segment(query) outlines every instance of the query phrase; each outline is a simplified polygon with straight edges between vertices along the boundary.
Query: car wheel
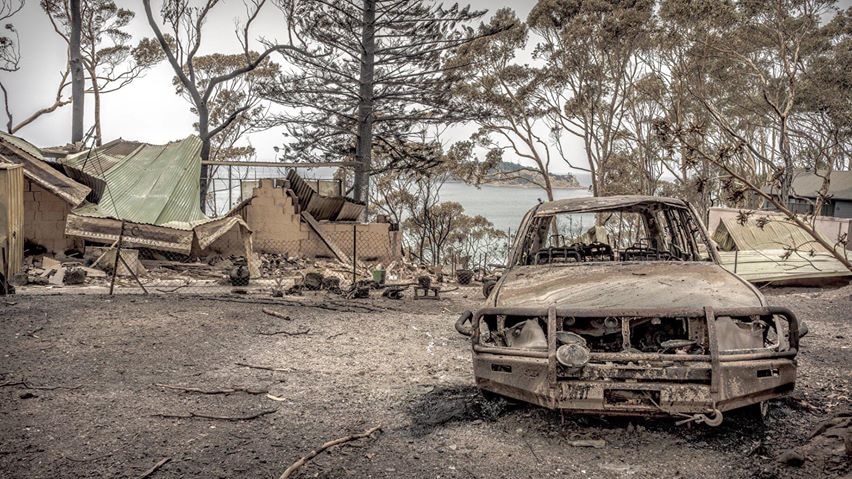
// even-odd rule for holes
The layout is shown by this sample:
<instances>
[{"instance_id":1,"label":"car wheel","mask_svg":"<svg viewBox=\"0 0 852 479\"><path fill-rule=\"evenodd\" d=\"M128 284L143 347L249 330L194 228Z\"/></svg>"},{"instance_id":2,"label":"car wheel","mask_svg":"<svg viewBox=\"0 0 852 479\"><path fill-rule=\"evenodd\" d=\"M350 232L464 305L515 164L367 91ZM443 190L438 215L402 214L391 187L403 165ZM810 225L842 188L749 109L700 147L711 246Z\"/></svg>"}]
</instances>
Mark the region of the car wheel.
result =
<instances>
[{"instance_id":1,"label":"car wheel","mask_svg":"<svg viewBox=\"0 0 852 479\"><path fill-rule=\"evenodd\" d=\"M489 296L496 284L496 280L488 280L483 282L482 290L484 298L488 298Z\"/></svg>"},{"instance_id":2,"label":"car wheel","mask_svg":"<svg viewBox=\"0 0 852 479\"><path fill-rule=\"evenodd\" d=\"M517 401L511 398L489 391L481 389L479 391L481 395L486 401L491 402L500 403L500 402L504 403L508 406L514 406L519 405Z\"/></svg>"},{"instance_id":3,"label":"car wheel","mask_svg":"<svg viewBox=\"0 0 852 479\"><path fill-rule=\"evenodd\" d=\"M766 424L769 416L769 403L767 400L744 407L743 410L748 418L761 425Z\"/></svg>"}]
</instances>

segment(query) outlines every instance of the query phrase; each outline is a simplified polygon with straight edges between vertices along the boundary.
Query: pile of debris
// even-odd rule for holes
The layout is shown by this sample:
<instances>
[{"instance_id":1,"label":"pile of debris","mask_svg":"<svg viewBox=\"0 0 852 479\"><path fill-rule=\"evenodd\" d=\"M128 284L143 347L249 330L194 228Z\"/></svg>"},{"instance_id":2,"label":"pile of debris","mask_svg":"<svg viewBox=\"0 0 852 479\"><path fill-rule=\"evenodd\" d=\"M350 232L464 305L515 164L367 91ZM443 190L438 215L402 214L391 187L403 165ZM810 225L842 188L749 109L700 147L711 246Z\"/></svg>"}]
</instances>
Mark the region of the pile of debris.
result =
<instances>
[{"instance_id":1,"label":"pile of debris","mask_svg":"<svg viewBox=\"0 0 852 479\"><path fill-rule=\"evenodd\" d=\"M17 286L35 285L60 287L66 285L78 285L85 284L87 279L94 280L108 277L108 273L102 270L86 266L83 261L72 258L58 260L49 256L35 257L26 257L24 263L24 270L14 275L11 282Z\"/></svg>"}]
</instances>

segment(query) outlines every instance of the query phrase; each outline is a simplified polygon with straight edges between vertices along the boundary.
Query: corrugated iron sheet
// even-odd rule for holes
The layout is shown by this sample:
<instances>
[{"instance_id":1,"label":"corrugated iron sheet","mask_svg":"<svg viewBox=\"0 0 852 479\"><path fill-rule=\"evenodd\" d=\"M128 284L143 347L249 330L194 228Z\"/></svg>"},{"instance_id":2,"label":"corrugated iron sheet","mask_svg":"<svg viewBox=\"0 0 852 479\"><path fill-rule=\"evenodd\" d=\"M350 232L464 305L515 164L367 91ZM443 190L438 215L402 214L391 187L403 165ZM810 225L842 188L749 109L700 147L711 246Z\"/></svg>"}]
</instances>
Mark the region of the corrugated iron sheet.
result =
<instances>
[{"instance_id":1,"label":"corrugated iron sheet","mask_svg":"<svg viewBox=\"0 0 852 479\"><path fill-rule=\"evenodd\" d=\"M17 164L21 164L24 169L24 175L29 179L55 194L74 207L80 205L91 191L89 187L79 183L61 173L46 163L39 149L20 138L0 132L0 162Z\"/></svg>"},{"instance_id":2,"label":"corrugated iron sheet","mask_svg":"<svg viewBox=\"0 0 852 479\"><path fill-rule=\"evenodd\" d=\"M785 247L797 249L806 252L812 249L819 252L827 252L827 250L818 243L806 232L796 225L785 220L779 219L772 219L764 224L758 223L758 218L752 216L742 224L735 218L722 217L712 236L721 251L772 250L784 249Z\"/></svg>"},{"instance_id":3,"label":"corrugated iron sheet","mask_svg":"<svg viewBox=\"0 0 852 479\"><path fill-rule=\"evenodd\" d=\"M190 229L180 229L164 226L126 222L122 242L125 247L146 248L189 255L193 252L193 243L199 247L195 254L203 255L218 240L235 228L243 239L242 245L235 245L238 249L226 251L231 254L251 256L251 231L248 226L241 218L230 217L209 220ZM67 216L65 231L66 235L79 237L99 243L111 244L118 240L121 230L121 219L79 216L72 213Z\"/></svg>"},{"instance_id":4,"label":"corrugated iron sheet","mask_svg":"<svg viewBox=\"0 0 852 479\"><path fill-rule=\"evenodd\" d=\"M23 263L24 235L23 227L24 215L23 197L24 193L23 169L20 165L6 164L0 164L0 238L0 249L4 250L3 255L0 259L0 271L9 277L19 271Z\"/></svg>"},{"instance_id":5,"label":"corrugated iron sheet","mask_svg":"<svg viewBox=\"0 0 852 479\"><path fill-rule=\"evenodd\" d=\"M334 221L356 221L361 215L365 206L350 199L340 196L325 196L318 193L311 184L300 177L294 170L290 169L287 176L291 188L298 198L301 210L309 212L313 218L319 221L325 220Z\"/></svg>"},{"instance_id":6,"label":"corrugated iron sheet","mask_svg":"<svg viewBox=\"0 0 852 479\"><path fill-rule=\"evenodd\" d=\"M753 283L776 282L792 283L803 280L826 278L842 278L852 276L851 272L829 253L822 252L811 255L807 253L791 254L782 249L773 249L769 250L752 250L732 252L720 252L722 266L746 280Z\"/></svg>"},{"instance_id":7,"label":"corrugated iron sheet","mask_svg":"<svg viewBox=\"0 0 852 479\"><path fill-rule=\"evenodd\" d=\"M123 219L135 223L155 225L187 230L209 220L200 210L200 190L199 181L201 166L200 157L201 141L194 135L181 141L164 145L143 145L111 168L102 177L106 184L99 203L78 208L74 213L81 216Z\"/></svg>"}]
</instances>

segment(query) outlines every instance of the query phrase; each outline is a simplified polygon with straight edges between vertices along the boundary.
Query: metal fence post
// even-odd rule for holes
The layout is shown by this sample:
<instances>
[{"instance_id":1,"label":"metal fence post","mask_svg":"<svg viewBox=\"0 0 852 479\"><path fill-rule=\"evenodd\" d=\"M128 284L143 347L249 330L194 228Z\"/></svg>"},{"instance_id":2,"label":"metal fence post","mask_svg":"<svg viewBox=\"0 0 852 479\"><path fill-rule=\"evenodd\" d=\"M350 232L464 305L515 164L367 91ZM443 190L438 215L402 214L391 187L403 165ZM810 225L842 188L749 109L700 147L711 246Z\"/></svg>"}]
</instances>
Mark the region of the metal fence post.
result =
<instances>
[{"instance_id":1,"label":"metal fence post","mask_svg":"<svg viewBox=\"0 0 852 479\"><path fill-rule=\"evenodd\" d=\"M120 262L120 258L122 242L125 229L125 221L122 219L120 233L117 244L116 253L110 285L109 295L112 296L113 294L115 281L117 274L117 270L119 266Z\"/></svg>"},{"instance_id":2,"label":"metal fence post","mask_svg":"<svg viewBox=\"0 0 852 479\"><path fill-rule=\"evenodd\" d=\"M353 287L356 283L357 279L357 221L353 225L352 238L353 242L352 257L352 281Z\"/></svg>"}]
</instances>

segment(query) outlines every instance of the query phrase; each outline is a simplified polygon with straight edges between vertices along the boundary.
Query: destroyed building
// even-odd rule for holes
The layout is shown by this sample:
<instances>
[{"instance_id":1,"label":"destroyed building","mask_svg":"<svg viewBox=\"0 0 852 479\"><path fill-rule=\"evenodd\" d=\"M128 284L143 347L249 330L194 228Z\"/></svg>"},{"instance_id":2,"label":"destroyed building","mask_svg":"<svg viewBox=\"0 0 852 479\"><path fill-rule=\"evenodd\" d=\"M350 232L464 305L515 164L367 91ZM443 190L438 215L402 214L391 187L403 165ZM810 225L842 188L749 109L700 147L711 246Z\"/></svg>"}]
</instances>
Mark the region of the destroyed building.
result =
<instances>
[{"instance_id":1,"label":"destroyed building","mask_svg":"<svg viewBox=\"0 0 852 479\"><path fill-rule=\"evenodd\" d=\"M261 253L270 253L302 257L333 257L348 263L354 254L358 260L374 262L389 262L401 256L401 234L397 226L388 222L358 222L365 206L339 195L323 195L291 169L286 180L263 179L249 185L252 194L233 209L229 215L242 218L254 232L253 242L255 251Z\"/></svg>"},{"instance_id":2,"label":"destroyed building","mask_svg":"<svg viewBox=\"0 0 852 479\"><path fill-rule=\"evenodd\" d=\"M65 234L65 226L66 220L71 211L83 203L90 192L90 188L73 180L46 162L39 149L20 138L4 133L0 133L0 163L22 165L24 179L22 195L24 210L18 213L22 216L24 242L32 248L51 254L60 254L70 249L82 249L82 240ZM12 194L11 190L7 190L6 194Z\"/></svg>"},{"instance_id":3,"label":"destroyed building","mask_svg":"<svg viewBox=\"0 0 852 479\"><path fill-rule=\"evenodd\" d=\"M821 245L807 232L781 214L757 211L711 208L709 224L713 239L717 245L721 262L725 268L754 283L798 284L807 285L828 282L844 282L852 278L852 273L825 248ZM829 244L837 243L836 247L842 251L843 245L836 240L843 236L850 226L848 221L817 217L816 231ZM821 232L834 233L831 237Z\"/></svg>"},{"instance_id":4,"label":"destroyed building","mask_svg":"<svg viewBox=\"0 0 852 479\"><path fill-rule=\"evenodd\" d=\"M171 257L194 257L218 254L251 257L251 231L241 219L232 217L213 219L206 216L200 209L200 157L201 141L194 135L183 140L163 145L155 145L133 142L112 142L100 148L71 155L59 161L69 176L76 178L91 188L90 201L70 212L65 225L65 233L70 236L108 245L115 243L121 235L123 244L129 247L142 248L175 254Z\"/></svg>"}]
</instances>

